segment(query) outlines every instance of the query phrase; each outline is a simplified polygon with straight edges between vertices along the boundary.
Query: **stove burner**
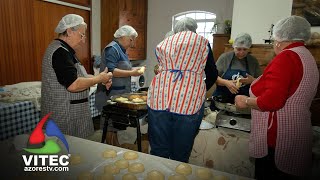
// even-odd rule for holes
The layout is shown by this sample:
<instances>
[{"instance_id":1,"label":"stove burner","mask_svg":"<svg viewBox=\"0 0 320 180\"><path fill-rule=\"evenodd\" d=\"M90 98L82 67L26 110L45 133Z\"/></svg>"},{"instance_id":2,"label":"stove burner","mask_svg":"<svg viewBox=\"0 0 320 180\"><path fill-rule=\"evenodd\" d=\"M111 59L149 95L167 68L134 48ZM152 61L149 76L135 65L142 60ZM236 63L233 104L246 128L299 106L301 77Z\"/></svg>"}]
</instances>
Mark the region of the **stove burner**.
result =
<instances>
[{"instance_id":1,"label":"stove burner","mask_svg":"<svg viewBox=\"0 0 320 180\"><path fill-rule=\"evenodd\" d=\"M224 127L243 131L250 132L251 120L251 115L245 114L238 114L226 111L220 111L217 115L215 125L216 123L216 126Z\"/></svg>"}]
</instances>

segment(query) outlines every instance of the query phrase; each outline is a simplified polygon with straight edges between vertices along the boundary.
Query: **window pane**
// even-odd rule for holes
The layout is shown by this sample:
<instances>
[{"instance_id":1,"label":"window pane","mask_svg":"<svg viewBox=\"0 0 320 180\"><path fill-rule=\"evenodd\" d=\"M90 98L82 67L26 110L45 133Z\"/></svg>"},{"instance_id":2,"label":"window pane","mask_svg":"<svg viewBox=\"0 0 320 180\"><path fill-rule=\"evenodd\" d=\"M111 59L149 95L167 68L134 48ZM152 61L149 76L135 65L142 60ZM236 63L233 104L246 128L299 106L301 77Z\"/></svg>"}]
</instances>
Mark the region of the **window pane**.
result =
<instances>
[{"instance_id":1,"label":"window pane","mask_svg":"<svg viewBox=\"0 0 320 180\"><path fill-rule=\"evenodd\" d=\"M182 15L175 18L177 20L183 19L181 18L185 17L185 15Z\"/></svg>"},{"instance_id":2,"label":"window pane","mask_svg":"<svg viewBox=\"0 0 320 180\"><path fill-rule=\"evenodd\" d=\"M198 29L196 30L201 31L203 31L201 32L205 31L205 22L198 22L197 25L198 25Z\"/></svg>"},{"instance_id":3,"label":"window pane","mask_svg":"<svg viewBox=\"0 0 320 180\"><path fill-rule=\"evenodd\" d=\"M216 19L216 15L207 13L206 15L206 19Z\"/></svg>"},{"instance_id":4,"label":"window pane","mask_svg":"<svg viewBox=\"0 0 320 180\"><path fill-rule=\"evenodd\" d=\"M205 19L206 15L205 17L205 13L196 13L196 19Z\"/></svg>"},{"instance_id":5,"label":"window pane","mask_svg":"<svg viewBox=\"0 0 320 180\"><path fill-rule=\"evenodd\" d=\"M185 15L187 16L185 17L189 17L195 19L195 13L190 13Z\"/></svg>"},{"instance_id":6,"label":"window pane","mask_svg":"<svg viewBox=\"0 0 320 180\"><path fill-rule=\"evenodd\" d=\"M204 37L205 37L205 34L203 32L199 32L198 34Z\"/></svg>"},{"instance_id":7,"label":"window pane","mask_svg":"<svg viewBox=\"0 0 320 180\"><path fill-rule=\"evenodd\" d=\"M205 32L206 30L206 32L210 32L214 24L214 22L206 22Z\"/></svg>"}]
</instances>

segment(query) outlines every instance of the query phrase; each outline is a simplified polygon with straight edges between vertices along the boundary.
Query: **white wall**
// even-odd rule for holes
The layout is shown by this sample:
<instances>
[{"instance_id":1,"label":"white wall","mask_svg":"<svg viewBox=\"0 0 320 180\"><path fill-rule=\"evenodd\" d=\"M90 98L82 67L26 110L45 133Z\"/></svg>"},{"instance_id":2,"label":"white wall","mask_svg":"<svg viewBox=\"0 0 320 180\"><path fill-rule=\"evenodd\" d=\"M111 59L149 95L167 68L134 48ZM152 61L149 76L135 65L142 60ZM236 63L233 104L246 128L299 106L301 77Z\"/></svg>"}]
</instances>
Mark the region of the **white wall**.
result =
<instances>
[{"instance_id":1,"label":"white wall","mask_svg":"<svg viewBox=\"0 0 320 180\"><path fill-rule=\"evenodd\" d=\"M242 32L248 32L252 37L254 44L261 44L265 43L263 39L268 39L269 35L268 31L271 26L271 24L275 24L280 19L291 15L292 7L292 0L234 0L233 14L232 23L232 29L231 38L234 39L236 35ZM320 27L312 27L311 30L313 32L320 32Z\"/></svg>"},{"instance_id":2,"label":"white wall","mask_svg":"<svg viewBox=\"0 0 320 180\"><path fill-rule=\"evenodd\" d=\"M157 61L154 54L154 50L157 44L163 40L165 33L171 30L172 24L172 16L181 12L193 10L197 10L208 11L216 14L218 18L222 17L221 19L232 19L233 4L233 0L148 0L148 7L147 44L147 57L146 61L142 62L143 65L147 65L147 70L145 75L147 85L148 87L151 81L154 76L153 68Z\"/></svg>"}]
</instances>

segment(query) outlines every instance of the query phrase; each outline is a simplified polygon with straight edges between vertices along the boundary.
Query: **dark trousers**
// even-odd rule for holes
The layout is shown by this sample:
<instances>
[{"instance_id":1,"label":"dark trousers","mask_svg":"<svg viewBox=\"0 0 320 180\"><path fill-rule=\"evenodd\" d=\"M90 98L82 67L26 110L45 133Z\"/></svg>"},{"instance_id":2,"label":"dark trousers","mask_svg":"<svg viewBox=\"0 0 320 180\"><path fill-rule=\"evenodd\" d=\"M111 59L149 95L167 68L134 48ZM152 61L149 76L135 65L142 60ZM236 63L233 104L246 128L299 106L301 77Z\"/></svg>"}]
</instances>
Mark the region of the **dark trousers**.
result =
<instances>
[{"instance_id":1,"label":"dark trousers","mask_svg":"<svg viewBox=\"0 0 320 180\"><path fill-rule=\"evenodd\" d=\"M188 162L192 149L195 137L199 131L199 129L204 113L204 105L197 114L191 115L181 115L172 113L165 111L156 111L148 108L148 131L149 141L151 148L151 154L154 155L179 161L184 162Z\"/></svg>"},{"instance_id":2,"label":"dark trousers","mask_svg":"<svg viewBox=\"0 0 320 180\"><path fill-rule=\"evenodd\" d=\"M269 180L278 179L293 180L297 180L300 178L297 176L291 175L283 172L278 169L275 164L275 149L271 148L268 148L268 155L262 158L259 158L255 159L255 179L260 180Z\"/></svg>"}]
</instances>

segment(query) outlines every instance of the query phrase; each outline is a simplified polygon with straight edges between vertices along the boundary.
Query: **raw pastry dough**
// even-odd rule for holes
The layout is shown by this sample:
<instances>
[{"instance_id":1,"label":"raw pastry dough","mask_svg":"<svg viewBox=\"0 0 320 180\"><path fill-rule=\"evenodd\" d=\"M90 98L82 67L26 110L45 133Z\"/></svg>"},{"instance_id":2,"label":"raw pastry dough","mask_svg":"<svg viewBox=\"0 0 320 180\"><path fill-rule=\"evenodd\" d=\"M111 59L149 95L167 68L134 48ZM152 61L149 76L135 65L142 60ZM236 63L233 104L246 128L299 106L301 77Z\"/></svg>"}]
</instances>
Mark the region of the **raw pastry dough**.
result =
<instances>
[{"instance_id":1,"label":"raw pastry dough","mask_svg":"<svg viewBox=\"0 0 320 180\"><path fill-rule=\"evenodd\" d=\"M122 176L122 180L137 180L137 178L134 174L128 173Z\"/></svg>"},{"instance_id":2,"label":"raw pastry dough","mask_svg":"<svg viewBox=\"0 0 320 180\"><path fill-rule=\"evenodd\" d=\"M118 97L117 99L116 97L114 101L119 102L128 101L130 99L123 97Z\"/></svg>"},{"instance_id":3,"label":"raw pastry dough","mask_svg":"<svg viewBox=\"0 0 320 180\"><path fill-rule=\"evenodd\" d=\"M143 67L145 66L141 67L138 71L141 75L142 74L145 72L145 67Z\"/></svg>"},{"instance_id":4,"label":"raw pastry dough","mask_svg":"<svg viewBox=\"0 0 320 180\"><path fill-rule=\"evenodd\" d=\"M138 154L136 152L130 151L126 151L128 152L125 152L123 156L125 158L123 159L129 160L133 160L138 158Z\"/></svg>"},{"instance_id":5,"label":"raw pastry dough","mask_svg":"<svg viewBox=\"0 0 320 180\"><path fill-rule=\"evenodd\" d=\"M178 165L175 170L178 174L184 175L186 176L192 173L192 168L189 164L183 163L182 163Z\"/></svg>"},{"instance_id":6,"label":"raw pastry dough","mask_svg":"<svg viewBox=\"0 0 320 180\"><path fill-rule=\"evenodd\" d=\"M119 159L121 160L117 160L115 163L116 166L121 169L125 169L128 168L129 164L129 162L128 161L124 159Z\"/></svg>"},{"instance_id":7,"label":"raw pastry dough","mask_svg":"<svg viewBox=\"0 0 320 180\"><path fill-rule=\"evenodd\" d=\"M164 174L159 171L155 170L151 170L153 171L148 172L146 179L147 180L165 180L165 178Z\"/></svg>"},{"instance_id":8,"label":"raw pastry dough","mask_svg":"<svg viewBox=\"0 0 320 180\"><path fill-rule=\"evenodd\" d=\"M229 180L229 177L221 175L216 175L218 176L214 176L213 180Z\"/></svg>"},{"instance_id":9,"label":"raw pastry dough","mask_svg":"<svg viewBox=\"0 0 320 180\"><path fill-rule=\"evenodd\" d=\"M106 158L113 158L117 156L117 152L114 150L113 150L107 149L109 150L105 150L103 153L103 157Z\"/></svg>"},{"instance_id":10,"label":"raw pastry dough","mask_svg":"<svg viewBox=\"0 0 320 180\"><path fill-rule=\"evenodd\" d=\"M94 178L94 177L91 172L84 172L80 173L77 179L80 180L93 180Z\"/></svg>"},{"instance_id":11,"label":"raw pastry dough","mask_svg":"<svg viewBox=\"0 0 320 180\"><path fill-rule=\"evenodd\" d=\"M136 94L132 94L134 95L131 95L127 98L130 100L132 100L136 98L141 98L141 96Z\"/></svg>"},{"instance_id":12,"label":"raw pastry dough","mask_svg":"<svg viewBox=\"0 0 320 180\"><path fill-rule=\"evenodd\" d=\"M120 169L115 165L111 164L107 165L104 167L104 173L111 174L119 174L120 173Z\"/></svg>"},{"instance_id":13,"label":"raw pastry dough","mask_svg":"<svg viewBox=\"0 0 320 180\"><path fill-rule=\"evenodd\" d=\"M147 100L147 96L141 96L141 100L142 98L145 103Z\"/></svg>"},{"instance_id":14,"label":"raw pastry dough","mask_svg":"<svg viewBox=\"0 0 320 180\"><path fill-rule=\"evenodd\" d=\"M71 166L72 165L77 165L81 163L81 159L80 155L76 154L72 154L69 160Z\"/></svg>"},{"instance_id":15,"label":"raw pastry dough","mask_svg":"<svg viewBox=\"0 0 320 180\"><path fill-rule=\"evenodd\" d=\"M184 175L180 175L176 174L176 175L169 176L168 180L187 180L187 179Z\"/></svg>"},{"instance_id":16,"label":"raw pastry dough","mask_svg":"<svg viewBox=\"0 0 320 180\"><path fill-rule=\"evenodd\" d=\"M237 78L236 83L236 87L240 88L242 84L241 81L240 83L241 78Z\"/></svg>"},{"instance_id":17,"label":"raw pastry dough","mask_svg":"<svg viewBox=\"0 0 320 180\"><path fill-rule=\"evenodd\" d=\"M128 170L129 172L134 173L139 173L144 172L145 169L143 164L141 163L133 163L129 165Z\"/></svg>"},{"instance_id":18,"label":"raw pastry dough","mask_svg":"<svg viewBox=\"0 0 320 180\"><path fill-rule=\"evenodd\" d=\"M144 100L140 98L136 98L131 100L133 101L131 102L139 103L144 102Z\"/></svg>"},{"instance_id":19,"label":"raw pastry dough","mask_svg":"<svg viewBox=\"0 0 320 180\"><path fill-rule=\"evenodd\" d=\"M211 171L209 169L203 168L199 168L201 169L197 169L196 174L197 177L204 180L208 180L212 179L213 175Z\"/></svg>"},{"instance_id":20,"label":"raw pastry dough","mask_svg":"<svg viewBox=\"0 0 320 180\"><path fill-rule=\"evenodd\" d=\"M114 180L115 179L113 175L112 174L104 173L100 175L96 178L99 180Z\"/></svg>"}]
</instances>

